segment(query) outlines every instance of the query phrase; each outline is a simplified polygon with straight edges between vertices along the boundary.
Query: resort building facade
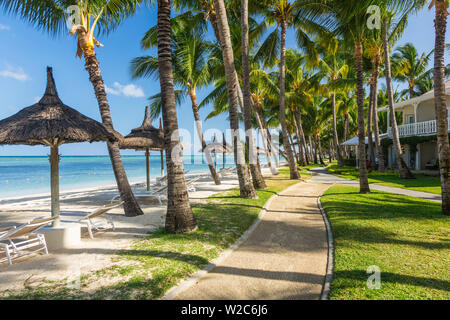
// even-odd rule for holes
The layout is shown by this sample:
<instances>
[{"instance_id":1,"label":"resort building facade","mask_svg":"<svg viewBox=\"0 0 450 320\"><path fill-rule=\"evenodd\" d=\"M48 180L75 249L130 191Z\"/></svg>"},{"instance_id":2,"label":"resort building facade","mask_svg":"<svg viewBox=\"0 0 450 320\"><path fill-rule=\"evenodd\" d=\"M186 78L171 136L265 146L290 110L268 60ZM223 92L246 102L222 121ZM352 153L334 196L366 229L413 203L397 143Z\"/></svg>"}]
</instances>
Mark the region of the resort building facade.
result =
<instances>
[{"instance_id":1,"label":"resort building facade","mask_svg":"<svg viewBox=\"0 0 450 320\"><path fill-rule=\"evenodd\" d=\"M394 104L394 108L395 112L401 112L402 124L398 126L399 136L405 162L411 170L438 170L437 132L435 106L434 103L434 89L422 95L405 101ZM377 112L387 112L387 134L382 142L385 147L387 166L392 168L397 166L395 156L394 149L392 145L392 129L390 121L389 106L381 108ZM450 103L450 81L446 81L447 110L447 120L450 129L450 119L449 115Z\"/></svg>"}]
</instances>

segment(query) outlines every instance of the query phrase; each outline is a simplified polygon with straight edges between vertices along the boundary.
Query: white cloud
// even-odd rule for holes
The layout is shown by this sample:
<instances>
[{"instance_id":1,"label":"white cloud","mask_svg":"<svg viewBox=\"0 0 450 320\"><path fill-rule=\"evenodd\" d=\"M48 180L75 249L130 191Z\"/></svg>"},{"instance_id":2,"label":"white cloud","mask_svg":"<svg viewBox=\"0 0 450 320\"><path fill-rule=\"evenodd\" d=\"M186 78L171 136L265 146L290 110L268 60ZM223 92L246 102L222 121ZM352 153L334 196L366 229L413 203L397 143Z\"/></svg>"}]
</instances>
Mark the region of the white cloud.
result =
<instances>
[{"instance_id":1,"label":"white cloud","mask_svg":"<svg viewBox=\"0 0 450 320\"><path fill-rule=\"evenodd\" d=\"M11 29L10 26L6 25L0 24L0 30L10 30Z\"/></svg>"},{"instance_id":2,"label":"white cloud","mask_svg":"<svg viewBox=\"0 0 450 320\"><path fill-rule=\"evenodd\" d=\"M36 95L33 99L33 102L36 103L40 101L41 97L37 96Z\"/></svg>"},{"instance_id":3,"label":"white cloud","mask_svg":"<svg viewBox=\"0 0 450 320\"><path fill-rule=\"evenodd\" d=\"M112 88L105 85L105 89L108 94L117 95L122 95L127 97L140 98L145 96L145 95L141 87L135 86L137 85L131 84L123 85L115 81Z\"/></svg>"},{"instance_id":4,"label":"white cloud","mask_svg":"<svg viewBox=\"0 0 450 320\"><path fill-rule=\"evenodd\" d=\"M10 66L9 66L5 69L0 71L0 76L2 77L11 78L20 81L25 81L30 80L30 79L29 75L25 73L23 69L20 67L14 68Z\"/></svg>"}]
</instances>

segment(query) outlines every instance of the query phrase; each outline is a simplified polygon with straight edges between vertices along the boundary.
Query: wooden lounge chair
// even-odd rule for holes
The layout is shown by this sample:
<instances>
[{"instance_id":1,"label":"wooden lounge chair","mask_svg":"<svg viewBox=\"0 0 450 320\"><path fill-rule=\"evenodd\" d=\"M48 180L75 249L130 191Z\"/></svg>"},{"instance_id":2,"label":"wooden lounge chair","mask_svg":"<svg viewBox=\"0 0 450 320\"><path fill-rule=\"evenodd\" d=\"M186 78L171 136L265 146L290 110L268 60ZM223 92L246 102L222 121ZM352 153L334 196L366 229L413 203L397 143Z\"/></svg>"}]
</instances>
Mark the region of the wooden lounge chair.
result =
<instances>
[{"instance_id":1,"label":"wooden lounge chair","mask_svg":"<svg viewBox=\"0 0 450 320\"><path fill-rule=\"evenodd\" d=\"M37 219L17 227L9 227L9 230L4 230L7 228L3 228L0 234L0 254L5 254L6 258L0 258L0 262L7 260L11 266L13 259L36 252L43 251L48 254L47 246L44 235L37 233L38 230L46 226L55 220L56 216L51 218Z\"/></svg>"},{"instance_id":2,"label":"wooden lounge chair","mask_svg":"<svg viewBox=\"0 0 450 320\"><path fill-rule=\"evenodd\" d=\"M106 222L104 221L100 222L98 221L94 221L94 218L98 218L106 213L112 209L121 206L123 203L123 201L117 202L105 205L97 209L91 213L80 219L80 223L86 224L90 238L93 239L93 231L104 231L110 229L115 230L115 226L111 216L109 215L105 215Z\"/></svg>"}]
</instances>

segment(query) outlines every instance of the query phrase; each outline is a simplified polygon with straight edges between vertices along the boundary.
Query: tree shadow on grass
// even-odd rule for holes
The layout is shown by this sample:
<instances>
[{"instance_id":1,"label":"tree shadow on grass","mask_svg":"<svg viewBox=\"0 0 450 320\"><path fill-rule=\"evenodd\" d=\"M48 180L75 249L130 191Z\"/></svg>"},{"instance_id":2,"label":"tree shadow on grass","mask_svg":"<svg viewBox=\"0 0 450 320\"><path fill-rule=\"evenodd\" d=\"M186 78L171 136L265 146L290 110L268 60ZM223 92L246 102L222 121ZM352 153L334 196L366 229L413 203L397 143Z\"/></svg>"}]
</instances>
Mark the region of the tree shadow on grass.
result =
<instances>
[{"instance_id":1,"label":"tree shadow on grass","mask_svg":"<svg viewBox=\"0 0 450 320\"><path fill-rule=\"evenodd\" d=\"M389 272L384 272L381 269L381 283L386 282L397 284L401 284L415 286L419 286L433 289L450 291L450 282L445 280L405 275ZM356 284L352 281L345 281L348 280L358 280L366 283L369 275L367 274L365 270L346 270L342 271L335 271L333 275L335 280L339 279L340 281L338 288L348 287L353 288ZM346 282L349 285L345 285ZM333 290L333 283L332 288Z\"/></svg>"},{"instance_id":2,"label":"tree shadow on grass","mask_svg":"<svg viewBox=\"0 0 450 320\"><path fill-rule=\"evenodd\" d=\"M387 231L380 228L373 227L366 227L350 225L346 224L345 226L332 226L333 233L339 246L339 241L349 241L363 243L376 243L381 244L404 245L419 247L426 249L435 250L450 249L450 239L442 239L438 242L432 242L413 240L399 239L397 234L394 232Z\"/></svg>"}]
</instances>

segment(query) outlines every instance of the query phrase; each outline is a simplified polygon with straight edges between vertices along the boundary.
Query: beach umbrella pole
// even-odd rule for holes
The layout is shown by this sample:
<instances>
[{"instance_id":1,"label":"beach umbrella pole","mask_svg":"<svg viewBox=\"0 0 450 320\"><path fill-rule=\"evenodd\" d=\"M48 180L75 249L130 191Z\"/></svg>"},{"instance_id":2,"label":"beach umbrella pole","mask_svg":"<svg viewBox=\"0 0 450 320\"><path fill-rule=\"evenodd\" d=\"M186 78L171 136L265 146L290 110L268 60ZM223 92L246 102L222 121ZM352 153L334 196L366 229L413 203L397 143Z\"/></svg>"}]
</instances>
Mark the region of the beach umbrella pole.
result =
<instances>
[{"instance_id":1,"label":"beach umbrella pole","mask_svg":"<svg viewBox=\"0 0 450 320\"><path fill-rule=\"evenodd\" d=\"M53 227L58 227L60 224L60 211L59 188L59 163L58 144L56 141L51 147L50 161L51 177L51 217L59 217L53 221Z\"/></svg>"},{"instance_id":2,"label":"beach umbrella pole","mask_svg":"<svg viewBox=\"0 0 450 320\"><path fill-rule=\"evenodd\" d=\"M145 151L146 159L146 177L147 191L150 191L150 172L149 157L149 153L150 153L148 148L146 148L146 153Z\"/></svg>"}]
</instances>

